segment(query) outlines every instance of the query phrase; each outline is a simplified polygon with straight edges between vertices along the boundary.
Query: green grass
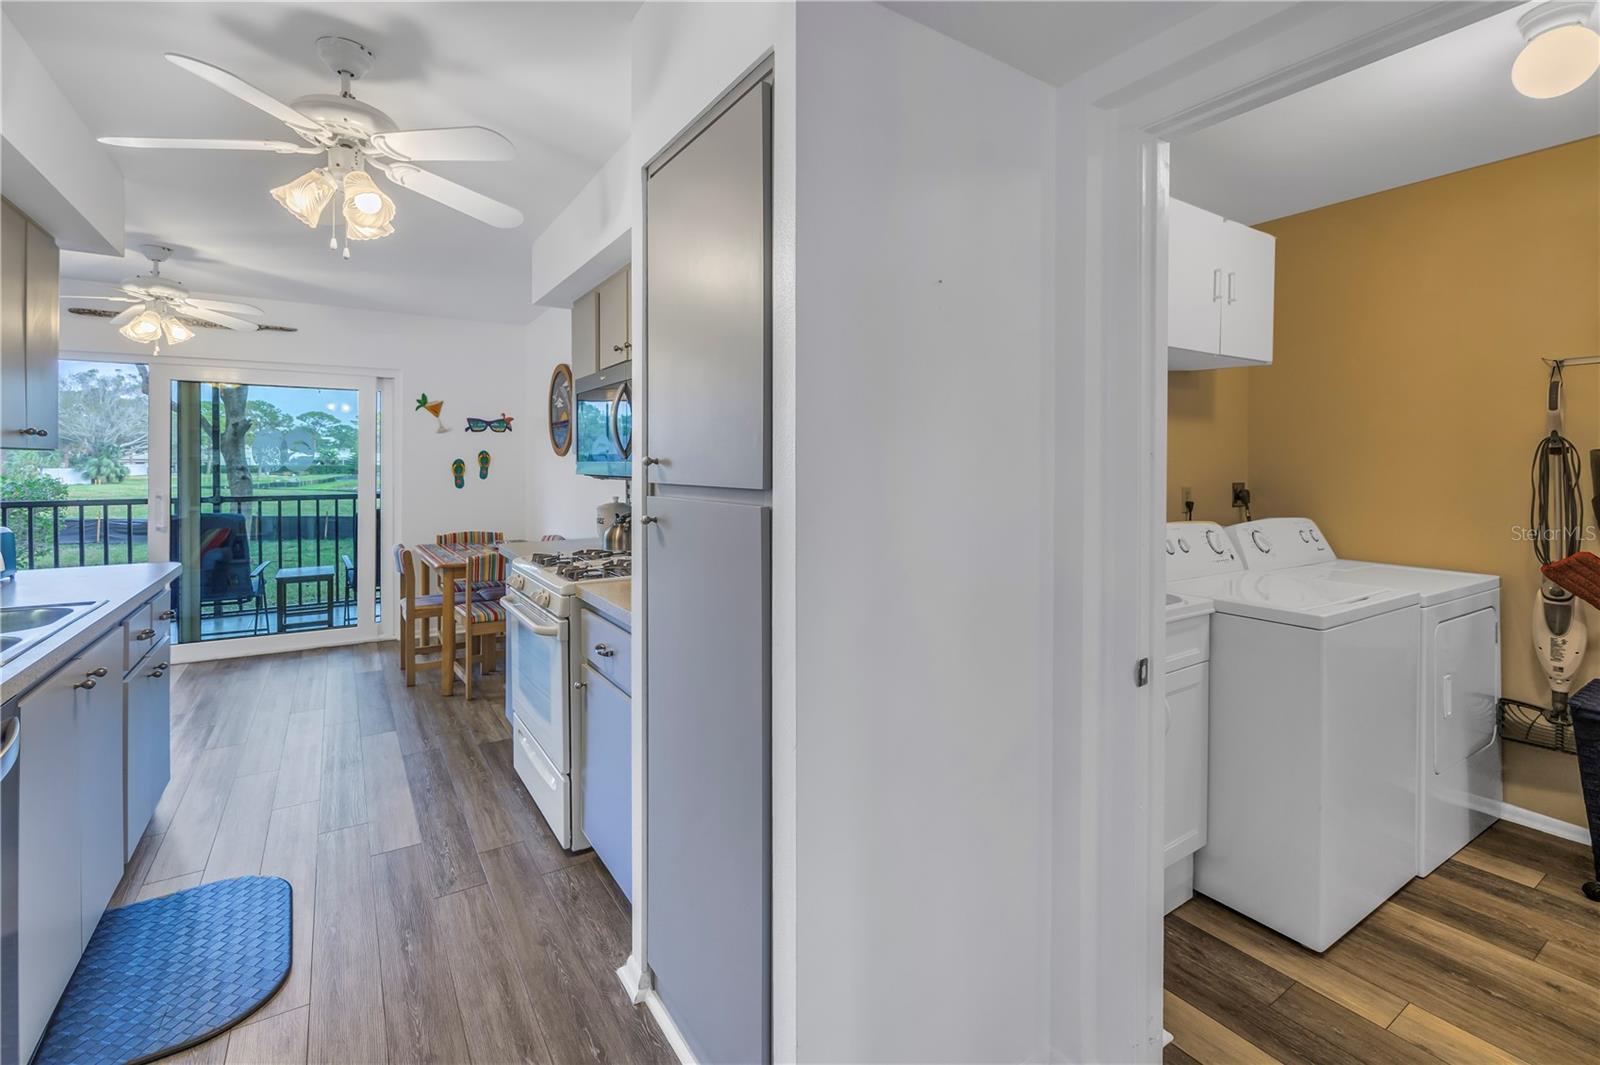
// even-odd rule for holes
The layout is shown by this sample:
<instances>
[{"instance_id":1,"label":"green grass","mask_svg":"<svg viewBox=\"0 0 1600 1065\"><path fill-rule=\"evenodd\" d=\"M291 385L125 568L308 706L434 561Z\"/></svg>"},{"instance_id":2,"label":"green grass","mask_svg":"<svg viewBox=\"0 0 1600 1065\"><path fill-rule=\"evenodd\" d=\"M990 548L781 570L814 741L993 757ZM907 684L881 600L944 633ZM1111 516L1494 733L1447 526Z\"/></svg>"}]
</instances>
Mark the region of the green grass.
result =
<instances>
[{"instance_id":1,"label":"green grass","mask_svg":"<svg viewBox=\"0 0 1600 1065\"><path fill-rule=\"evenodd\" d=\"M351 494L357 491L356 476L351 475L316 475L293 479L278 477L257 478L253 483L253 493L259 495L302 494ZM146 499L149 493L148 478L144 476L131 477L123 481L97 485L83 484L68 486L67 500L71 501L113 499ZM210 486L207 479L202 481L202 491L208 490ZM222 491L227 494L226 481Z\"/></svg>"}]
</instances>

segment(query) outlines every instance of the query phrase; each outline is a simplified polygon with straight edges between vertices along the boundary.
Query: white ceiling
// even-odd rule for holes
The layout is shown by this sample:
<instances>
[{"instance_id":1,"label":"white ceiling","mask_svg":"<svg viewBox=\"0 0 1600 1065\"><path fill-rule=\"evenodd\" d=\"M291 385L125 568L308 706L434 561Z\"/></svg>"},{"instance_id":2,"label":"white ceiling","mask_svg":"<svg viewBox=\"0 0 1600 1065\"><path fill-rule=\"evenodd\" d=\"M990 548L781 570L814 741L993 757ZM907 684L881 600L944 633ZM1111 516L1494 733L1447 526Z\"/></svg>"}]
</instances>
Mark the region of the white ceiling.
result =
<instances>
[{"instance_id":1,"label":"white ceiling","mask_svg":"<svg viewBox=\"0 0 1600 1065\"><path fill-rule=\"evenodd\" d=\"M1195 15L1213 4L1196 0L1163 3L1156 0L1073 0L1069 2L1017 2L1010 0L913 0L884 3L891 9L1050 84L1061 86L1120 52Z\"/></svg>"},{"instance_id":2,"label":"white ceiling","mask_svg":"<svg viewBox=\"0 0 1600 1065\"><path fill-rule=\"evenodd\" d=\"M4 9L95 135L294 139L279 122L163 60L163 52L178 51L224 67L285 102L310 93L337 93L337 82L316 58L315 39L330 34L356 38L376 53L376 66L354 89L357 97L385 111L403 128L484 124L505 134L519 151L515 162L426 164L437 173L521 208L527 220L516 230L495 229L404 189L389 189L397 207L395 235L353 245L348 263L327 248L328 229L312 232L287 214L267 193L316 164L315 157L256 153L110 149L127 180L127 260L72 253L63 256L64 276L115 282L148 266L135 249L140 242L162 242L178 249L164 271L194 291L247 299L251 296L507 322L526 322L536 315L529 288L531 242L625 140L629 118L628 29L637 3L59 3L6 1Z\"/></svg>"},{"instance_id":3,"label":"white ceiling","mask_svg":"<svg viewBox=\"0 0 1600 1065\"><path fill-rule=\"evenodd\" d=\"M1175 141L1171 150L1172 191L1176 197L1247 224L1274 219L1586 137L1600 134L1600 79L1593 78L1578 91L1554 100L1533 100L1517 94L1510 81L1510 68L1523 43L1515 24L1524 7L1497 13L1469 26Z\"/></svg>"}]
</instances>

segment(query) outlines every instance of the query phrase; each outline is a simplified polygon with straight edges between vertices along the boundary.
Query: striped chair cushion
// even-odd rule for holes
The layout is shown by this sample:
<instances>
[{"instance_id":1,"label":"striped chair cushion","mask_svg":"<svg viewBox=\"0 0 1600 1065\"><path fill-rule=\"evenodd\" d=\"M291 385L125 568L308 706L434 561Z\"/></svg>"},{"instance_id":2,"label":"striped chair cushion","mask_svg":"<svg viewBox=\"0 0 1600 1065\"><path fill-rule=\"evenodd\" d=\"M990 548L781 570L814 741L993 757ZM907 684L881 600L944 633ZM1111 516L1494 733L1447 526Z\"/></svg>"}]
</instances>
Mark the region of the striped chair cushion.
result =
<instances>
[{"instance_id":1,"label":"striped chair cushion","mask_svg":"<svg viewBox=\"0 0 1600 1065\"><path fill-rule=\"evenodd\" d=\"M489 553L473 555L468 560L466 578L475 589L493 583L504 583L506 576L506 557L498 551Z\"/></svg>"},{"instance_id":2,"label":"striped chair cushion","mask_svg":"<svg viewBox=\"0 0 1600 1065\"><path fill-rule=\"evenodd\" d=\"M458 619L466 620L468 611L470 608L473 625L499 622L503 623L506 617L506 610L501 599L476 600L470 604L457 604L455 612Z\"/></svg>"},{"instance_id":3,"label":"striped chair cushion","mask_svg":"<svg viewBox=\"0 0 1600 1065\"><path fill-rule=\"evenodd\" d=\"M500 543L505 540L504 532L479 530L462 531L438 534L436 538L436 543L442 546L465 544L481 544Z\"/></svg>"},{"instance_id":4,"label":"striped chair cushion","mask_svg":"<svg viewBox=\"0 0 1600 1065\"><path fill-rule=\"evenodd\" d=\"M504 581L484 581L474 587L474 596L481 598L496 598L504 594L506 585ZM463 579L456 579L455 584L455 591L459 596L464 590L467 582Z\"/></svg>"}]
</instances>

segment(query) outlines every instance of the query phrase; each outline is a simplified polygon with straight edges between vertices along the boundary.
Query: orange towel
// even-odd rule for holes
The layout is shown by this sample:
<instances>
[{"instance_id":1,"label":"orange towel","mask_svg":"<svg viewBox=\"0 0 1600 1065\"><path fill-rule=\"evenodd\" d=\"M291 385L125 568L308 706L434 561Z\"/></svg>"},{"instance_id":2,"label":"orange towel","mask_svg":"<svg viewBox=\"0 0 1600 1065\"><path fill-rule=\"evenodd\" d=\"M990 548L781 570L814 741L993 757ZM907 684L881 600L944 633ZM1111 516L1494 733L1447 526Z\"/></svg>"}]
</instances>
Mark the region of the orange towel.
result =
<instances>
[{"instance_id":1,"label":"orange towel","mask_svg":"<svg viewBox=\"0 0 1600 1065\"><path fill-rule=\"evenodd\" d=\"M1585 550L1543 566L1540 571L1550 581L1600 609L1600 557Z\"/></svg>"}]
</instances>

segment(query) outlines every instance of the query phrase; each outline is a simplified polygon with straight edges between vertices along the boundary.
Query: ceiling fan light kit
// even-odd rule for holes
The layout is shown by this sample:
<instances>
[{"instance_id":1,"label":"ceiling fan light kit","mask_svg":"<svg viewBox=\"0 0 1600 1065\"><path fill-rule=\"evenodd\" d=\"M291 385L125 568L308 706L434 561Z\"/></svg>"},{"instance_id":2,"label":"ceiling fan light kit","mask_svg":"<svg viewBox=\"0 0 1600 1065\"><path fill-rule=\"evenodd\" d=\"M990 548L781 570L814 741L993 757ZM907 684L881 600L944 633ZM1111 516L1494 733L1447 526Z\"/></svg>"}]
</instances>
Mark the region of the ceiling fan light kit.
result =
<instances>
[{"instance_id":1,"label":"ceiling fan light kit","mask_svg":"<svg viewBox=\"0 0 1600 1065\"><path fill-rule=\"evenodd\" d=\"M318 56L340 80L340 93L308 95L286 104L220 67L173 52L165 56L170 62L282 121L306 146L284 141L106 137L100 142L119 147L259 151L287 154L326 154L327 163L270 192L276 201L307 226L315 229L329 203L341 192L347 239L343 255L349 259L348 240L374 240L394 233L395 204L369 174L368 165L391 182L497 228L515 228L524 222L520 210L415 166L418 161L501 161L513 158L516 150L503 135L481 126L402 130L383 112L355 98L350 86L370 71L375 59L370 49L348 38L329 36L317 39ZM336 233L330 240L330 248L339 247Z\"/></svg>"},{"instance_id":2,"label":"ceiling fan light kit","mask_svg":"<svg viewBox=\"0 0 1600 1065\"><path fill-rule=\"evenodd\" d=\"M1511 74L1514 87L1523 95L1536 99L1549 99L1563 96L1581 87L1600 69L1600 35L1593 26L1596 7L1592 0L1552 0L1529 11L1518 20L1518 27L1526 43L1513 63Z\"/></svg>"},{"instance_id":3,"label":"ceiling fan light kit","mask_svg":"<svg viewBox=\"0 0 1600 1065\"><path fill-rule=\"evenodd\" d=\"M183 318L241 331L256 331L257 325L235 315L261 315L261 309L248 304L191 296L182 284L160 275L161 263L171 256L172 247L146 243L139 248L151 263L150 273L134 276L120 286L123 295L62 295L63 300L90 299L131 305L110 320L121 335L134 342L154 344L152 354L160 355L160 342L176 345L192 339L196 334Z\"/></svg>"}]
</instances>

